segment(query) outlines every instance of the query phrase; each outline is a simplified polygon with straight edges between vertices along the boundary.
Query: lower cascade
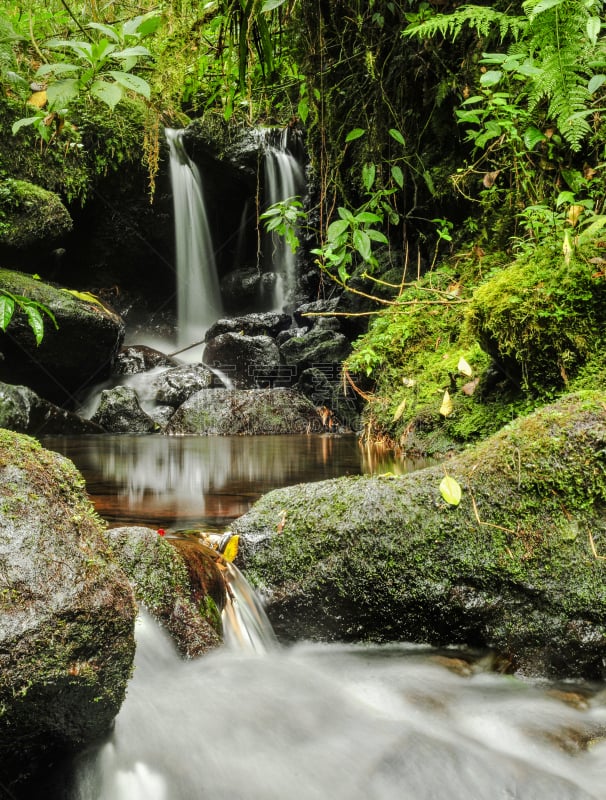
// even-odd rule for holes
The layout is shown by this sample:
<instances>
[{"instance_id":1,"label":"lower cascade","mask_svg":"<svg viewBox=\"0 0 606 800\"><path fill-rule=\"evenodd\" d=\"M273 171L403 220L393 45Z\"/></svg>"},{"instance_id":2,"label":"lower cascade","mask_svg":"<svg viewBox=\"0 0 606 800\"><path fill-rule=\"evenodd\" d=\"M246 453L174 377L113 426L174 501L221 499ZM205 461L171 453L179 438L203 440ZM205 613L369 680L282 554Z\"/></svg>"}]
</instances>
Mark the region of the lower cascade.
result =
<instances>
[{"instance_id":1,"label":"lower cascade","mask_svg":"<svg viewBox=\"0 0 606 800\"><path fill-rule=\"evenodd\" d=\"M66 784L46 796L63 800L193 800L199 798L234 800L334 799L343 800L449 799L584 800L602 798L606 769L606 708L598 695L581 697L572 687L561 686L556 690L489 672L482 661L469 661L452 652L404 644L383 646L301 644L277 647L256 597L235 567L227 572L233 606L224 617L229 645L196 661L182 661L168 636L144 611L138 618L135 672L111 739L77 761Z\"/></svg>"}]
</instances>

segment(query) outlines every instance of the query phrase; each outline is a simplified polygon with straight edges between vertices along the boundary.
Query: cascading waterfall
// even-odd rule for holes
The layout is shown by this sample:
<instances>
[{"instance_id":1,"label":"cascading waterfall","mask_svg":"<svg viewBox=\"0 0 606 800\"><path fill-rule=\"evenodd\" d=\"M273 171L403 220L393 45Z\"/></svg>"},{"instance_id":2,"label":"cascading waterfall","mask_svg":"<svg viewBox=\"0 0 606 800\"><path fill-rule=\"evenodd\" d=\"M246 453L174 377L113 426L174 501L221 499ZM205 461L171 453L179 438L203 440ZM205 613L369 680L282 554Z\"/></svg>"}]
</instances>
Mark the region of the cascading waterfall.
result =
<instances>
[{"instance_id":1,"label":"cascading waterfall","mask_svg":"<svg viewBox=\"0 0 606 800\"><path fill-rule=\"evenodd\" d=\"M280 131L269 129L262 132L265 154L265 174L266 206L271 205L289 198L302 195L305 188L305 177L301 166L289 149L289 128ZM274 297L274 306L276 310L290 311L296 286L296 259L284 238L276 234L271 234L269 238L271 242L269 255L272 271L278 275Z\"/></svg>"},{"instance_id":2,"label":"cascading waterfall","mask_svg":"<svg viewBox=\"0 0 606 800\"><path fill-rule=\"evenodd\" d=\"M542 687L485 671L481 661L464 669L455 651L436 655L430 649L411 645L371 646L301 644L288 648L272 647L260 654L257 648L221 649L193 662L180 659L166 633L143 612L137 622L137 651L134 676L110 741L80 759L74 784L59 800L290 800L471 800L514 798L518 800L600 800L606 776L606 707L598 694L584 711L547 694ZM238 603L247 604L249 589L242 594L239 578L232 584Z\"/></svg>"},{"instance_id":3,"label":"cascading waterfall","mask_svg":"<svg viewBox=\"0 0 606 800\"><path fill-rule=\"evenodd\" d=\"M222 314L222 305L211 235L205 205L201 178L198 168L186 153L183 142L183 131L166 128L166 135L170 156L170 170L174 201L177 287L178 345L183 347L201 340L205 332Z\"/></svg>"}]
</instances>

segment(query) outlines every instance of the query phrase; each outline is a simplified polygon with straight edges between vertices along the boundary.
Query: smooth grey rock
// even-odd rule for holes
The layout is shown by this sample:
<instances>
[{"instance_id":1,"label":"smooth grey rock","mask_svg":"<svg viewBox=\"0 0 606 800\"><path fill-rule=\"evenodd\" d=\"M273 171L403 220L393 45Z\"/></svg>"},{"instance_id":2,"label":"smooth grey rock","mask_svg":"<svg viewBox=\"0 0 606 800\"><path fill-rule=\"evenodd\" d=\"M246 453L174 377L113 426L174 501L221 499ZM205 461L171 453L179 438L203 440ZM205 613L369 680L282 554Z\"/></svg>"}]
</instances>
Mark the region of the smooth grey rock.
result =
<instances>
[{"instance_id":1,"label":"smooth grey rock","mask_svg":"<svg viewBox=\"0 0 606 800\"><path fill-rule=\"evenodd\" d=\"M132 387L124 386L118 386L111 389L106 389L101 392L99 405L91 419L107 431L115 433L151 433L158 429L157 423L141 408L136 391Z\"/></svg>"}]
</instances>

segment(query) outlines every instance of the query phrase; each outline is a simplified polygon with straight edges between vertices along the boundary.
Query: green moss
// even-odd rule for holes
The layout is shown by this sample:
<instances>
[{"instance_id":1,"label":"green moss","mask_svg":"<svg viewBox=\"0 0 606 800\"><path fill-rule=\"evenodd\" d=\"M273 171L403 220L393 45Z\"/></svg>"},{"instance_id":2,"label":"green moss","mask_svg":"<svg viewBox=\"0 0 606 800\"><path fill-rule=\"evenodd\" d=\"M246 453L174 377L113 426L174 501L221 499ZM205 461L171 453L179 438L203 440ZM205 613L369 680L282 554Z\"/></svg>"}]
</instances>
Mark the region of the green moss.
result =
<instances>
[{"instance_id":1,"label":"green moss","mask_svg":"<svg viewBox=\"0 0 606 800\"><path fill-rule=\"evenodd\" d=\"M72 226L71 217L57 195L25 181L7 179L0 182L0 245L23 248L37 244L44 241L49 242L69 232Z\"/></svg>"}]
</instances>

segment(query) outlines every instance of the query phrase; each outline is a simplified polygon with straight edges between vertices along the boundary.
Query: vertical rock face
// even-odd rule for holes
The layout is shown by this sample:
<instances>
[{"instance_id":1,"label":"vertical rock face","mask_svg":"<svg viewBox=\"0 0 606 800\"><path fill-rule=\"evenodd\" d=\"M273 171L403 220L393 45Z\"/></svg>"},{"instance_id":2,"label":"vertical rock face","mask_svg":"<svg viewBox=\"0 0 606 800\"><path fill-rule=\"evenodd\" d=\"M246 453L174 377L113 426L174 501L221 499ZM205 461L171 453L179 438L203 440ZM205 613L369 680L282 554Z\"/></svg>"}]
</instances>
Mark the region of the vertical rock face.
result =
<instances>
[{"instance_id":1,"label":"vertical rock face","mask_svg":"<svg viewBox=\"0 0 606 800\"><path fill-rule=\"evenodd\" d=\"M78 749L108 733L122 702L134 655L134 624L136 609L132 591L123 572L112 562L102 527L88 500L80 474L69 460L43 449L35 440L0 429L0 784L13 787L44 768L58 754Z\"/></svg>"}]
</instances>

